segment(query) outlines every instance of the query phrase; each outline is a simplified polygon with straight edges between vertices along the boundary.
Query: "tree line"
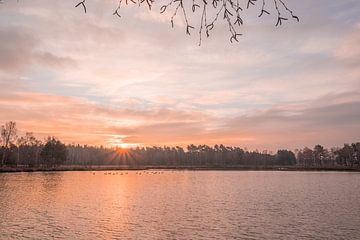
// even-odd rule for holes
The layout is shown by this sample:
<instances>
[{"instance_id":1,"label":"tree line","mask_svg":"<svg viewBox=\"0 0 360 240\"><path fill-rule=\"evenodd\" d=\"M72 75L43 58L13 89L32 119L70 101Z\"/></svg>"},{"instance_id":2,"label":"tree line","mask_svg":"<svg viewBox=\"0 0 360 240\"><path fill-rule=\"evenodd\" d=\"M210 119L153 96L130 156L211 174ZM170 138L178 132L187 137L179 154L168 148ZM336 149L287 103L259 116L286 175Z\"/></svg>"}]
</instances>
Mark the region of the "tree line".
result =
<instances>
[{"instance_id":1,"label":"tree line","mask_svg":"<svg viewBox=\"0 0 360 240\"><path fill-rule=\"evenodd\" d=\"M293 151L282 149L274 153L266 151L251 151L238 147L226 146L222 144L213 146L203 145L196 145L190 144L185 149L179 146L173 147L166 146L162 147L138 147L130 149L124 149L117 147L89 146L88 145L70 144L66 145L54 137L49 137L43 141L36 138L33 133L27 133L23 136L18 136L16 122L8 122L1 126L0 150L1 166L22 166L35 167L39 166L54 167L60 165L82 165L86 166L99 165L142 166L215 166L220 167L243 166L297 166L305 168L318 167L360 167L360 142L350 144L346 144L342 147L338 147L327 149L320 145L316 145L313 149L306 147L302 149Z\"/></svg>"}]
</instances>

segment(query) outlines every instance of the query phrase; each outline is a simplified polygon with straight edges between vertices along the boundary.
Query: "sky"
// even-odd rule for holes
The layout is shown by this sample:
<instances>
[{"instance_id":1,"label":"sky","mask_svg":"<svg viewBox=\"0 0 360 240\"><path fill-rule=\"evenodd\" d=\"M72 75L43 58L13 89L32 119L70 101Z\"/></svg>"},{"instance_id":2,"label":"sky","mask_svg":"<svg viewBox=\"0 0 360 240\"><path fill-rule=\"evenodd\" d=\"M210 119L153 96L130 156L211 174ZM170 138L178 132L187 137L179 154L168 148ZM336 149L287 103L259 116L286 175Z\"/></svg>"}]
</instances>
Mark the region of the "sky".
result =
<instances>
[{"instance_id":1,"label":"sky","mask_svg":"<svg viewBox=\"0 0 360 240\"><path fill-rule=\"evenodd\" d=\"M191 36L185 35L184 22L181 18L175 18L175 28L171 28L168 14L159 15L159 10L163 2L159 0L150 12L146 7L129 6L121 10L121 18L111 15L118 4L116 0L99 0L87 1L87 14L80 8L74 8L77 1L58 1L38 0L26 1L4 0L0 7L0 124L10 121L16 121L20 134L31 131L38 137L55 136L67 143L113 146L185 146L189 144L223 144L261 150L292 149L321 144L327 147L338 146L360 140L360 4L358 0L286 0L287 5L300 19L299 23L293 20L285 22L281 27L275 27L276 15L270 1L267 6L272 14L261 18L257 17L261 8L260 2L243 13L244 23L238 43L230 44L228 28L221 21L216 25L211 36L198 45L197 29L193 30ZM196 26L199 16L189 16Z\"/></svg>"}]
</instances>

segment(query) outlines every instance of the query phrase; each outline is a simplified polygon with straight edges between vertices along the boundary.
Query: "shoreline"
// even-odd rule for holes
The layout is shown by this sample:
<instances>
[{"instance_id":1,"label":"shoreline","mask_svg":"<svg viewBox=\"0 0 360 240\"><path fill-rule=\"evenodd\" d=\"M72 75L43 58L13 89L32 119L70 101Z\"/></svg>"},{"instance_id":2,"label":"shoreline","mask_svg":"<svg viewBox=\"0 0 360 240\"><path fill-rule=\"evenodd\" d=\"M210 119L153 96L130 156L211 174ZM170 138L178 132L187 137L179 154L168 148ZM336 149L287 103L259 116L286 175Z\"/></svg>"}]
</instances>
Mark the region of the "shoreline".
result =
<instances>
[{"instance_id":1,"label":"shoreline","mask_svg":"<svg viewBox=\"0 0 360 240\"><path fill-rule=\"evenodd\" d=\"M23 166L13 167L5 166L7 167L0 167L0 173L32 172L53 172L80 171L134 171L157 170L177 170L200 171L266 171L326 171L349 172L360 172L360 167L312 167L290 166L225 166L158 166L129 166L107 165L94 165L90 166L72 165L61 165L63 166L51 167L27 167Z\"/></svg>"}]
</instances>

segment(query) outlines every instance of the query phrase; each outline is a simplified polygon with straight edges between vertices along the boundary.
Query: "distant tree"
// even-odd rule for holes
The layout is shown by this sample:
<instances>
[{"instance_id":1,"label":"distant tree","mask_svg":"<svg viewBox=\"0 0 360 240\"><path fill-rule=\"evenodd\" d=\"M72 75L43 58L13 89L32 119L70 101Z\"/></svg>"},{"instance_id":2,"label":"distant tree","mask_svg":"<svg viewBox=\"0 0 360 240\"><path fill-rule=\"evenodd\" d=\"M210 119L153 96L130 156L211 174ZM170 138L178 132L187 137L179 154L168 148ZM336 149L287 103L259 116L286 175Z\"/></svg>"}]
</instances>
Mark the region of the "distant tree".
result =
<instances>
[{"instance_id":1,"label":"distant tree","mask_svg":"<svg viewBox=\"0 0 360 240\"><path fill-rule=\"evenodd\" d=\"M355 152L352 146L348 144L344 144L343 148L339 149L337 152L338 157L337 159L339 164L342 165L349 166L353 166L354 162L354 154Z\"/></svg>"},{"instance_id":2,"label":"distant tree","mask_svg":"<svg viewBox=\"0 0 360 240\"><path fill-rule=\"evenodd\" d=\"M33 166L38 164L39 155L41 148L41 141L35 138L35 137L32 132L27 132L24 136L20 137L17 142L18 144L18 162L29 166Z\"/></svg>"},{"instance_id":3,"label":"distant tree","mask_svg":"<svg viewBox=\"0 0 360 240\"><path fill-rule=\"evenodd\" d=\"M245 154L244 150L239 147L235 147L234 149L235 153L235 160L234 164L236 165L244 163L243 162L244 154Z\"/></svg>"},{"instance_id":4,"label":"distant tree","mask_svg":"<svg viewBox=\"0 0 360 240\"><path fill-rule=\"evenodd\" d=\"M36 139L32 133L28 133L17 139L17 145L15 145L16 135L16 125L13 121L1 126L1 133L0 142L2 146L0 149L0 156L2 156L2 164L13 165L25 165L32 166L41 163L48 166L54 166L62 164L77 165L114 165L141 166L163 166L167 165L172 166L207 166L230 167L242 165L249 166L294 165L296 162L295 154L291 151L286 149L278 150L276 154L266 151L251 151L237 147L227 146L222 144L211 147L207 145L196 145L192 144L188 145L186 151L181 147L158 146L148 147L137 147L134 149L121 149L112 147L94 146L74 144L66 146L54 137L49 137L44 146L40 141ZM313 150L307 147L299 150L295 150L297 157L297 162L299 166L306 167L334 167L339 166L356 167L360 168L360 142L345 145L342 147L336 147L329 150L320 145L316 145ZM39 156L42 161L38 161Z\"/></svg>"},{"instance_id":5,"label":"distant tree","mask_svg":"<svg viewBox=\"0 0 360 240\"><path fill-rule=\"evenodd\" d=\"M316 145L314 148L313 152L315 164L318 166L322 166L323 165L323 161L325 156L325 151L324 147L320 145Z\"/></svg>"},{"instance_id":6,"label":"distant tree","mask_svg":"<svg viewBox=\"0 0 360 240\"><path fill-rule=\"evenodd\" d=\"M188 156L188 157L190 161L191 165L194 165L194 161L195 163L196 161L197 156L198 148L196 145L192 144L191 144L187 146Z\"/></svg>"},{"instance_id":7,"label":"distant tree","mask_svg":"<svg viewBox=\"0 0 360 240\"><path fill-rule=\"evenodd\" d=\"M353 149L354 155L353 154L354 158L354 163L359 166L360 164L360 142L356 142L358 143L354 143L351 145Z\"/></svg>"},{"instance_id":8,"label":"distant tree","mask_svg":"<svg viewBox=\"0 0 360 240\"><path fill-rule=\"evenodd\" d=\"M66 145L61 142L54 137L49 137L42 150L40 154L44 164L48 166L55 166L63 164L66 161L67 157L67 152Z\"/></svg>"},{"instance_id":9,"label":"distant tree","mask_svg":"<svg viewBox=\"0 0 360 240\"><path fill-rule=\"evenodd\" d=\"M10 121L1 126L1 132L2 152L2 156L1 165L4 165L5 162L10 150L11 145L17 138L17 132L16 123L11 121Z\"/></svg>"},{"instance_id":10,"label":"distant tree","mask_svg":"<svg viewBox=\"0 0 360 240\"><path fill-rule=\"evenodd\" d=\"M13 166L17 166L18 165L17 156L17 151L18 149L16 145L12 143L10 143L10 145L8 149L4 164L7 165Z\"/></svg>"},{"instance_id":11,"label":"distant tree","mask_svg":"<svg viewBox=\"0 0 360 240\"><path fill-rule=\"evenodd\" d=\"M295 165L296 163L296 159L295 155L292 151L286 150L278 150L276 156L276 160L277 164L282 165Z\"/></svg>"},{"instance_id":12,"label":"distant tree","mask_svg":"<svg viewBox=\"0 0 360 240\"><path fill-rule=\"evenodd\" d=\"M331 162L331 166L335 166L336 165L337 157L337 152L339 148L337 147L332 147L329 151L329 157Z\"/></svg>"},{"instance_id":13,"label":"distant tree","mask_svg":"<svg viewBox=\"0 0 360 240\"><path fill-rule=\"evenodd\" d=\"M322 159L321 161L323 166L329 166L327 167L334 166L334 157L331 150L324 148L322 155Z\"/></svg>"},{"instance_id":14,"label":"distant tree","mask_svg":"<svg viewBox=\"0 0 360 240\"><path fill-rule=\"evenodd\" d=\"M309 167L313 166L314 159L313 155L313 151L307 147L306 147L303 149L298 151L298 161L300 165L305 167Z\"/></svg>"}]
</instances>

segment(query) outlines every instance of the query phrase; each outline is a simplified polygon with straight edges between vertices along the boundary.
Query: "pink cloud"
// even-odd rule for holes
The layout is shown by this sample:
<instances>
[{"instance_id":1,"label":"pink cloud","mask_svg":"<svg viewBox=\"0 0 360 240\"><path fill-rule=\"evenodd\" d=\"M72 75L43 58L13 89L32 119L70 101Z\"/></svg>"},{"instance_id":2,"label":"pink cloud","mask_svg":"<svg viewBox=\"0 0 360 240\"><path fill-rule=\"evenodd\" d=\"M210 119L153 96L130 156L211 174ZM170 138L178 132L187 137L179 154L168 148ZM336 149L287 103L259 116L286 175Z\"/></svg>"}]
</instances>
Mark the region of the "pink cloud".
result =
<instances>
[{"instance_id":1,"label":"pink cloud","mask_svg":"<svg viewBox=\"0 0 360 240\"><path fill-rule=\"evenodd\" d=\"M344 60L350 60L357 61L358 63L360 56L360 23L358 23L355 28L343 41L342 45L336 50L335 55L341 59Z\"/></svg>"}]
</instances>

